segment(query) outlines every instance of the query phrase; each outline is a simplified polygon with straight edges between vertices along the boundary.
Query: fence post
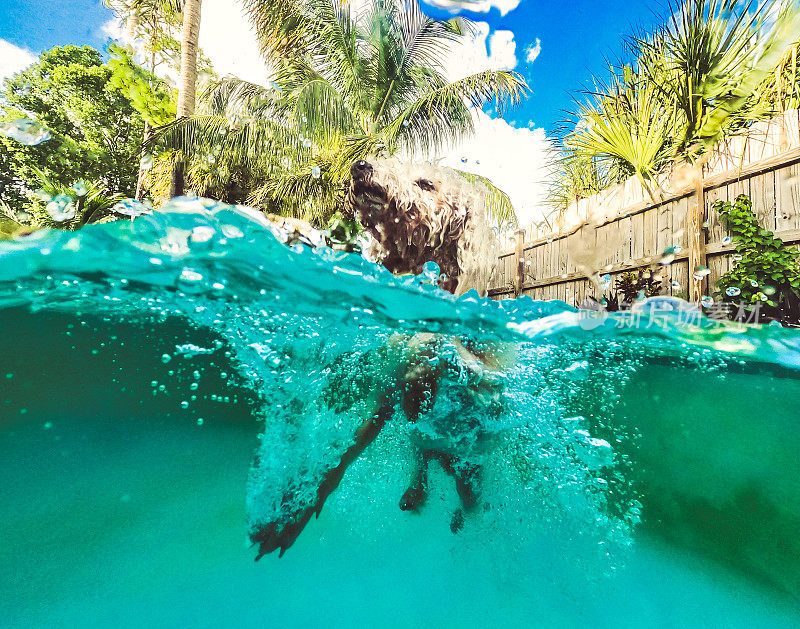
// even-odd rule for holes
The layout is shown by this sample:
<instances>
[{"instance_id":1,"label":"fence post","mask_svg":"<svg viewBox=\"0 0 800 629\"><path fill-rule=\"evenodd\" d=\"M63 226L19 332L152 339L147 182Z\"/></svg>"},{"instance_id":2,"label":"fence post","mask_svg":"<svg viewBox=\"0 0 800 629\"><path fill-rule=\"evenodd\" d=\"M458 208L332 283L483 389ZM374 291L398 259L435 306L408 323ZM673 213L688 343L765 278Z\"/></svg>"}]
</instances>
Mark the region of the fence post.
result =
<instances>
[{"instance_id":1,"label":"fence post","mask_svg":"<svg viewBox=\"0 0 800 629\"><path fill-rule=\"evenodd\" d=\"M525 231L520 229L516 233L516 239L514 259L515 277L514 289L515 297L519 296L521 294L524 284L524 247Z\"/></svg>"},{"instance_id":2,"label":"fence post","mask_svg":"<svg viewBox=\"0 0 800 629\"><path fill-rule=\"evenodd\" d=\"M688 292L689 301L696 304L700 304L702 297L707 294L708 276L704 275L699 279L695 278L695 273L699 267L706 267L706 233L703 226L705 213L705 200L703 178L703 167L701 163L698 168L698 174L695 181L695 192L693 201L689 205L689 214L687 222L689 250L688 273L688 284L690 288Z\"/></svg>"}]
</instances>

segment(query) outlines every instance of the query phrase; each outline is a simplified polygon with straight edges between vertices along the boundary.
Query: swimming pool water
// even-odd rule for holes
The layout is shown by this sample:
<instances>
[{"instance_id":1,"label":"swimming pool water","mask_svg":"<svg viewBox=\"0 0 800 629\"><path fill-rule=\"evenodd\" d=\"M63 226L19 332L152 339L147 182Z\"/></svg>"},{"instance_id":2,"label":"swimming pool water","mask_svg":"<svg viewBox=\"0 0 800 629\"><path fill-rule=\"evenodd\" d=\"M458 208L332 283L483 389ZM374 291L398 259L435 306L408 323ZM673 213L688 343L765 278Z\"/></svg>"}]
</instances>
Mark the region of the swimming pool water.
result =
<instances>
[{"instance_id":1,"label":"swimming pool water","mask_svg":"<svg viewBox=\"0 0 800 629\"><path fill-rule=\"evenodd\" d=\"M17 627L68 626L347 627L478 626L617 627L665 626L792 627L800 621L800 549L795 535L800 519L795 400L800 392L800 334L790 329L726 325L686 312L622 314L595 319L560 302L457 300L415 278L396 278L361 257L281 243L281 235L248 210L187 198L152 216L68 233L42 232L0 248L0 454L3 533L0 538L1 625ZM271 553L256 563L248 528L278 516L288 494L298 506L307 502L324 472L337 462L407 351L399 340L421 332L437 333L452 365L433 411L466 429L449 437L484 467L480 507L455 535L448 526L458 501L452 478L433 463L428 502L418 515L397 508L413 470L416 433L400 408L283 558ZM452 337L501 348L513 359L488 390L447 351ZM481 407L477 395L495 396Z\"/></svg>"}]
</instances>

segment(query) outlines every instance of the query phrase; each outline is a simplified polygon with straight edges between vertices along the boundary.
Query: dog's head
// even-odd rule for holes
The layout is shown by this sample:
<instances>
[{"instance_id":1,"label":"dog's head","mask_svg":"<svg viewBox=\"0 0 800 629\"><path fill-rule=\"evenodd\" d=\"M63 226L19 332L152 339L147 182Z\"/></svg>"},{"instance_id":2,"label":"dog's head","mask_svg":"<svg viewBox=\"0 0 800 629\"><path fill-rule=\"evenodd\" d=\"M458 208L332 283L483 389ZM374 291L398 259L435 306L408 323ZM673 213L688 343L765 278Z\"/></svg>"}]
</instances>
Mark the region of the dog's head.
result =
<instances>
[{"instance_id":1,"label":"dog's head","mask_svg":"<svg viewBox=\"0 0 800 629\"><path fill-rule=\"evenodd\" d=\"M484 295L490 273L496 263L496 249L485 213L483 192L451 170L424 164L401 163L393 160L359 160L352 165L348 205L376 242L379 256L383 264L394 274L420 274L425 263L431 261L437 263L443 275L439 283L445 290L459 294L473 287Z\"/></svg>"}]
</instances>

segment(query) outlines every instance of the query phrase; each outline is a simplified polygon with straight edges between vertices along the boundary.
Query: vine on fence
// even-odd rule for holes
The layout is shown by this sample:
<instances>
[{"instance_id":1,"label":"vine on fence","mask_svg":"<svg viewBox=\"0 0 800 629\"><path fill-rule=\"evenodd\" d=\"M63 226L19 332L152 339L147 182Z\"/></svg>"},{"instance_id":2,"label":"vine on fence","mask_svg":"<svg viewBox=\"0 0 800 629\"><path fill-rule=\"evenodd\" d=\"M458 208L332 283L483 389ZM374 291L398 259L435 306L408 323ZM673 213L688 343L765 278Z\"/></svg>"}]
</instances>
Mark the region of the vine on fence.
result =
<instances>
[{"instance_id":1,"label":"vine on fence","mask_svg":"<svg viewBox=\"0 0 800 629\"><path fill-rule=\"evenodd\" d=\"M770 231L759 225L749 197L745 195L739 195L733 204L729 201L717 201L713 207L725 221L736 244L736 252L733 257L735 264L733 268L722 276L717 283L717 294L726 302L753 311L759 320L777 320L783 323L797 325L800 321L800 268L798 264L798 252L785 244Z\"/></svg>"}]
</instances>

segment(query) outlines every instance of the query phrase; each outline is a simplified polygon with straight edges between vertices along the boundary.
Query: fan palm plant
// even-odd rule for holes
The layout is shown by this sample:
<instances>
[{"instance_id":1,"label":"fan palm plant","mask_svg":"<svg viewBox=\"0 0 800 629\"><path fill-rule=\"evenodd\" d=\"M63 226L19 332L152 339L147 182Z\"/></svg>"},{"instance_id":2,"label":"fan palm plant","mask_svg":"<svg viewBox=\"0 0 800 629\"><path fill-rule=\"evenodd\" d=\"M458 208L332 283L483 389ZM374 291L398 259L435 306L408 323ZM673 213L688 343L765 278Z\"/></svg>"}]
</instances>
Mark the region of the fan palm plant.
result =
<instances>
[{"instance_id":1,"label":"fan palm plant","mask_svg":"<svg viewBox=\"0 0 800 629\"><path fill-rule=\"evenodd\" d=\"M632 37L631 43L636 59L635 64L613 72L611 81L591 94L590 102L578 105L578 126L563 135L564 161L601 161L614 182L635 174L653 196L656 172L678 160L696 161L718 142L743 128L780 110L785 76L789 78L789 94L795 94L796 52L792 57L791 47L800 37L800 15L795 0L686 0L675 7L665 26L652 35ZM572 188L569 179L563 179L553 197L562 207Z\"/></svg>"},{"instance_id":2,"label":"fan palm plant","mask_svg":"<svg viewBox=\"0 0 800 629\"><path fill-rule=\"evenodd\" d=\"M635 74L631 68L625 67L621 76L614 74L610 85L597 95L594 105L581 107L582 123L566 141L566 145L577 153L597 157L602 161L610 161L607 167L616 170L621 177L635 175L652 197L653 193L649 183L664 163L670 144L670 136L675 124L676 112L674 107L652 83Z\"/></svg>"},{"instance_id":3,"label":"fan palm plant","mask_svg":"<svg viewBox=\"0 0 800 629\"><path fill-rule=\"evenodd\" d=\"M768 115L771 111L770 103L752 97L758 86L771 76L789 46L798 39L800 22L795 0L688 0L673 15L665 28L651 38L636 38L635 44L639 50L639 69L665 100L672 102L680 114L675 135L675 156L693 158L699 156L724 136Z\"/></svg>"},{"instance_id":4,"label":"fan palm plant","mask_svg":"<svg viewBox=\"0 0 800 629\"><path fill-rule=\"evenodd\" d=\"M489 70L449 82L444 74L443 58L471 25L462 20L438 21L424 15L415 0L374 0L365 11L353 12L348 3L337 0L246 0L263 50L274 70L273 83L267 88L235 79L223 79L209 92L204 113L162 129L159 138L164 147L179 149L196 156L215 151L213 165L245 166L260 183L252 190L249 200L270 210L320 220L334 211L354 161L368 156L413 155L432 153L474 131L473 107L481 107L492 100L501 110L505 104L517 101L528 87L517 73ZM503 217L514 215L507 197L495 189L489 204Z\"/></svg>"}]
</instances>

